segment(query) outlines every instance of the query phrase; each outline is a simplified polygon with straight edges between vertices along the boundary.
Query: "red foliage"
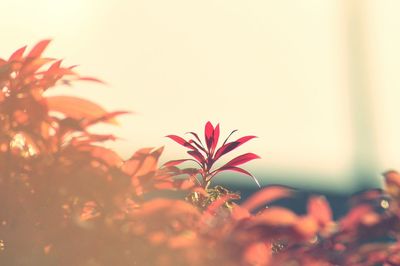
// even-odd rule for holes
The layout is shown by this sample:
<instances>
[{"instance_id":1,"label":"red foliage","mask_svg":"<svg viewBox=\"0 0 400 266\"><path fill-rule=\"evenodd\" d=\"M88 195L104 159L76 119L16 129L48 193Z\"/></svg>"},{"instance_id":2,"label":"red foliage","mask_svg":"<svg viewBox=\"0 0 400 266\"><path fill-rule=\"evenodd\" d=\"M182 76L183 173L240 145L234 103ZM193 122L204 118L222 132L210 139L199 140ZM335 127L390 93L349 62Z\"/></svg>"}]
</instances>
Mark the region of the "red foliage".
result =
<instances>
[{"instance_id":1,"label":"red foliage","mask_svg":"<svg viewBox=\"0 0 400 266\"><path fill-rule=\"evenodd\" d=\"M218 159L255 137L247 136L228 143L229 136L218 148L220 133L219 124L215 128L209 121L205 127L205 146L195 132L188 132L193 138L186 140L173 134L168 137L185 147L193 159L172 160L160 168L157 163L164 149L145 148L137 150L128 160L123 160L117 153L102 146L102 142L116 139L111 135L90 133L88 129L91 125L102 122L115 123L115 117L127 112L108 112L98 105L87 100L64 96L46 97L44 92L59 83L69 84L77 80L97 81L96 79L80 76L69 67L60 66L62 61L41 57L50 41L46 40L39 43L26 54L26 46L13 53L8 60L0 59L0 230L0 265L275 265L386 265L400 265L400 175L394 171L385 173L386 191L371 190L357 196L353 201L354 207L343 217L335 221L328 202L324 197L313 196L309 199L306 214L297 214L286 208L272 205L272 201L287 197L295 197L293 190L277 186L264 188L239 205L231 202L239 198L237 194L219 186L209 187L210 181L218 172L230 170L250 174L237 166L259 157L252 153L241 154L217 169L211 169ZM201 167L180 169L175 166L189 160L194 161ZM160 189L169 191L174 198L162 198ZM188 175L190 179L178 179L178 175ZM255 214L254 212L267 204L271 205ZM200 174L202 181L195 178Z\"/></svg>"},{"instance_id":2,"label":"red foliage","mask_svg":"<svg viewBox=\"0 0 400 266\"><path fill-rule=\"evenodd\" d=\"M259 156L253 153L247 153L236 157L217 169L212 169L213 165L224 155L230 152L251 139L255 138L255 136L246 136L238 139L238 140L226 143L229 138L236 130L232 131L220 147L216 149L218 144L220 132L219 124L214 128L211 122L207 122L204 131L206 147L204 146L198 135L193 132L187 132L194 137L187 141L187 140L175 135L168 135L167 137L188 149L187 153L195 159L183 159L170 161L164 164L166 167L180 164L187 161L195 161L200 167L198 172L201 176L201 183L202 187L207 188L214 176L223 171L233 171L242 173L249 176L260 186L258 180L251 174L245 170L236 166L238 166L252 160L260 158Z\"/></svg>"}]
</instances>

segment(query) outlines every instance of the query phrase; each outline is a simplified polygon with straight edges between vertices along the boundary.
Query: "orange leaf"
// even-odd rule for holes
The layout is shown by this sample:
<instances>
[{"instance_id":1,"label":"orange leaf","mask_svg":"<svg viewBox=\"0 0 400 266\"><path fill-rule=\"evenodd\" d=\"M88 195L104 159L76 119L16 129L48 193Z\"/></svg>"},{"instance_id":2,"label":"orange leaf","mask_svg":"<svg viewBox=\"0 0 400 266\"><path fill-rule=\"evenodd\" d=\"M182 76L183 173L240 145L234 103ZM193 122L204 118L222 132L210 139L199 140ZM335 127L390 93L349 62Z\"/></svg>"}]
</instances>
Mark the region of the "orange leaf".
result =
<instances>
[{"instance_id":1,"label":"orange leaf","mask_svg":"<svg viewBox=\"0 0 400 266\"><path fill-rule=\"evenodd\" d=\"M327 224L332 221L332 211L329 205L329 204L324 197L318 196L314 196L310 198L310 199L307 206L308 214L312 217L322 226L326 225Z\"/></svg>"},{"instance_id":2,"label":"orange leaf","mask_svg":"<svg viewBox=\"0 0 400 266\"><path fill-rule=\"evenodd\" d=\"M21 60L23 57L23 55L27 47L28 46L24 46L14 52L10 57L8 61L10 62L13 61L21 61Z\"/></svg>"},{"instance_id":3,"label":"orange leaf","mask_svg":"<svg viewBox=\"0 0 400 266\"><path fill-rule=\"evenodd\" d=\"M351 230L357 227L362 221L363 217L364 217L369 214L373 213L372 208L371 206L367 205L363 204L365 205L361 205L357 206L350 210L350 212L344 217L340 220L340 225L341 229L347 231L347 230Z\"/></svg>"},{"instance_id":4,"label":"orange leaf","mask_svg":"<svg viewBox=\"0 0 400 266\"><path fill-rule=\"evenodd\" d=\"M134 176L142 176L148 174L157 170L157 166L158 160L163 150L163 147L160 148L153 151L153 148L144 148L137 151L135 153L130 159L126 161L122 167L122 170L129 175Z\"/></svg>"},{"instance_id":5,"label":"orange leaf","mask_svg":"<svg viewBox=\"0 0 400 266\"><path fill-rule=\"evenodd\" d=\"M53 96L51 97L47 97L47 103L49 110L58 112L62 113L68 117L79 120L82 119L95 119L102 116L106 115L108 112L99 105L87 100L75 97L69 96ZM110 119L112 120L105 121L111 124L116 124L116 120Z\"/></svg>"},{"instance_id":6,"label":"orange leaf","mask_svg":"<svg viewBox=\"0 0 400 266\"><path fill-rule=\"evenodd\" d=\"M46 64L55 60L56 59L48 58L37 58L26 64L22 67L21 72L24 74L28 74L33 73L39 69Z\"/></svg>"},{"instance_id":7,"label":"orange leaf","mask_svg":"<svg viewBox=\"0 0 400 266\"><path fill-rule=\"evenodd\" d=\"M122 164L122 160L118 154L112 150L103 147L92 145L86 145L88 146L79 147L79 150L83 151L87 151L95 158L102 161L103 162L110 166L113 166L118 167Z\"/></svg>"},{"instance_id":8,"label":"orange leaf","mask_svg":"<svg viewBox=\"0 0 400 266\"><path fill-rule=\"evenodd\" d=\"M291 196L292 192L290 189L278 186L272 186L263 189L257 192L244 202L241 206L241 207L246 209L250 211L255 209L272 201L285 197Z\"/></svg>"},{"instance_id":9,"label":"orange leaf","mask_svg":"<svg viewBox=\"0 0 400 266\"><path fill-rule=\"evenodd\" d=\"M274 208L269 208L264 210L261 214L255 217L255 221L274 226L290 226L295 224L299 218L295 213L288 209L280 207L272 207Z\"/></svg>"},{"instance_id":10,"label":"orange leaf","mask_svg":"<svg viewBox=\"0 0 400 266\"><path fill-rule=\"evenodd\" d=\"M268 265L271 259L272 254L271 250L271 246L269 243L261 242L255 242L246 247L245 251L244 251L242 260L243 260L244 265Z\"/></svg>"},{"instance_id":11,"label":"orange leaf","mask_svg":"<svg viewBox=\"0 0 400 266\"><path fill-rule=\"evenodd\" d=\"M399 187L400 187L400 174L397 172L393 170L387 172L385 172L384 175L387 183L395 185Z\"/></svg>"},{"instance_id":12,"label":"orange leaf","mask_svg":"<svg viewBox=\"0 0 400 266\"><path fill-rule=\"evenodd\" d=\"M305 216L304 217L300 217L297 221L294 227L294 228L300 235L302 237L305 239L309 239L313 237L318 231L318 226L317 222L313 217Z\"/></svg>"},{"instance_id":13,"label":"orange leaf","mask_svg":"<svg viewBox=\"0 0 400 266\"><path fill-rule=\"evenodd\" d=\"M39 42L31 49L31 50L27 56L27 58L33 58L40 57L43 52L51 41L52 40L43 40Z\"/></svg>"}]
</instances>

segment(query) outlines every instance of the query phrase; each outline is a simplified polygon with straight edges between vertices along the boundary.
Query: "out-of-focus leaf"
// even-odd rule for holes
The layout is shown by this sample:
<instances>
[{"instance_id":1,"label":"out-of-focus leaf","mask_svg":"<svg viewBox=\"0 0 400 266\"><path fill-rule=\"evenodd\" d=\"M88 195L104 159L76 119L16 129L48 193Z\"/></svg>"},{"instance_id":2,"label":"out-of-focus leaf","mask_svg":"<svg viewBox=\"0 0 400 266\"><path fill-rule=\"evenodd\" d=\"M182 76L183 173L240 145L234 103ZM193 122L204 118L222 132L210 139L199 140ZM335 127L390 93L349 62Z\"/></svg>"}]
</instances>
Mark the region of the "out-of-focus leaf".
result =
<instances>
[{"instance_id":1,"label":"out-of-focus leaf","mask_svg":"<svg viewBox=\"0 0 400 266\"><path fill-rule=\"evenodd\" d=\"M355 228L360 224L363 218L363 217L372 212L372 207L368 205L365 204L354 207L349 213L339 221L340 228L345 231L354 229Z\"/></svg>"},{"instance_id":2,"label":"out-of-focus leaf","mask_svg":"<svg viewBox=\"0 0 400 266\"><path fill-rule=\"evenodd\" d=\"M122 165L122 160L120 156L118 154L111 150L100 146L91 145L87 145L78 148L79 150L84 151L90 152L91 155L95 158L105 163L110 166L113 166L118 167Z\"/></svg>"},{"instance_id":3,"label":"out-of-focus leaf","mask_svg":"<svg viewBox=\"0 0 400 266\"><path fill-rule=\"evenodd\" d=\"M329 204L325 198L321 196L313 196L309 199L307 207L308 214L312 217L322 226L326 225L332 221L332 211L329 205Z\"/></svg>"},{"instance_id":4,"label":"out-of-focus leaf","mask_svg":"<svg viewBox=\"0 0 400 266\"><path fill-rule=\"evenodd\" d=\"M43 66L50 62L54 61L54 59L50 58L35 58L30 62L24 65L21 69L21 73L25 75L33 73L39 69Z\"/></svg>"},{"instance_id":5,"label":"out-of-focus leaf","mask_svg":"<svg viewBox=\"0 0 400 266\"><path fill-rule=\"evenodd\" d=\"M299 217L292 211L288 209L281 207L273 207L271 208L265 209L260 215L255 216L255 221L258 223L266 224L274 226L289 226L294 225L297 221Z\"/></svg>"},{"instance_id":6,"label":"out-of-focus leaf","mask_svg":"<svg viewBox=\"0 0 400 266\"><path fill-rule=\"evenodd\" d=\"M257 192L246 200L241 206L241 207L246 209L250 211L264 205L264 206L272 201L282 198L291 196L293 193L293 191L287 188L276 186L270 186L272 187L267 187Z\"/></svg>"},{"instance_id":7,"label":"out-of-focus leaf","mask_svg":"<svg viewBox=\"0 0 400 266\"><path fill-rule=\"evenodd\" d=\"M119 125L118 120L117 122L116 117L122 115L126 114L130 114L132 112L124 111L117 111L113 112L110 112L103 115L97 118L91 120L84 123L84 126L89 126L98 123L102 122L117 125Z\"/></svg>"},{"instance_id":8,"label":"out-of-focus leaf","mask_svg":"<svg viewBox=\"0 0 400 266\"><path fill-rule=\"evenodd\" d=\"M300 236L304 239L309 239L315 236L319 229L317 221L312 217L308 216L302 216L304 217L299 217L295 224L294 228Z\"/></svg>"},{"instance_id":9,"label":"out-of-focus leaf","mask_svg":"<svg viewBox=\"0 0 400 266\"><path fill-rule=\"evenodd\" d=\"M393 171L388 171L384 173L385 178L388 183L391 183L397 185L399 188L400 186L400 174L398 172L391 170Z\"/></svg>"},{"instance_id":10,"label":"out-of-focus leaf","mask_svg":"<svg viewBox=\"0 0 400 266\"><path fill-rule=\"evenodd\" d=\"M76 119L86 119L90 120L99 118L99 117L107 115L109 113L105 109L98 105L90 101L80 98L69 96L52 96L47 98L47 105L50 110L62 113L68 117Z\"/></svg>"},{"instance_id":11,"label":"out-of-focus leaf","mask_svg":"<svg viewBox=\"0 0 400 266\"><path fill-rule=\"evenodd\" d=\"M47 76L55 75L59 76L68 75L78 75L70 69L61 67L62 60L58 60L52 64L44 73Z\"/></svg>"},{"instance_id":12,"label":"out-of-focus leaf","mask_svg":"<svg viewBox=\"0 0 400 266\"><path fill-rule=\"evenodd\" d=\"M241 207L243 206L236 205L233 207L232 214L232 218L237 221L240 220L247 218L249 218L251 215L248 209Z\"/></svg>"},{"instance_id":13,"label":"out-of-focus leaf","mask_svg":"<svg viewBox=\"0 0 400 266\"><path fill-rule=\"evenodd\" d=\"M105 84L105 82L99 79L92 77L79 77L78 80L81 81L86 81L95 82L103 84Z\"/></svg>"},{"instance_id":14,"label":"out-of-focus leaf","mask_svg":"<svg viewBox=\"0 0 400 266\"><path fill-rule=\"evenodd\" d=\"M253 243L247 247L246 248L244 252L243 257L242 265L269 265L269 263L271 259L272 254L271 249L271 245L264 242L255 242L257 243Z\"/></svg>"},{"instance_id":15,"label":"out-of-focus leaf","mask_svg":"<svg viewBox=\"0 0 400 266\"><path fill-rule=\"evenodd\" d=\"M51 41L52 40L43 40L39 42L38 42L31 50L26 57L29 58L35 58L40 57L43 52Z\"/></svg>"},{"instance_id":16,"label":"out-of-focus leaf","mask_svg":"<svg viewBox=\"0 0 400 266\"><path fill-rule=\"evenodd\" d=\"M162 147L155 150L152 148L144 148L137 151L130 159L126 161L122 167L122 170L126 173L131 176L141 176L157 171L157 166L158 160L164 148Z\"/></svg>"},{"instance_id":17,"label":"out-of-focus leaf","mask_svg":"<svg viewBox=\"0 0 400 266\"><path fill-rule=\"evenodd\" d=\"M10 62L15 61L21 61L23 57L23 55L27 47L28 46L24 46L22 47L17 50L10 56L8 61Z\"/></svg>"},{"instance_id":18,"label":"out-of-focus leaf","mask_svg":"<svg viewBox=\"0 0 400 266\"><path fill-rule=\"evenodd\" d=\"M182 159L178 160L172 160L167 162L162 166L167 167L178 165L184 162L191 160L192 159Z\"/></svg>"},{"instance_id":19,"label":"out-of-focus leaf","mask_svg":"<svg viewBox=\"0 0 400 266\"><path fill-rule=\"evenodd\" d=\"M227 202L230 200L240 199L240 197L236 194L227 194L218 198L211 203L207 208L204 214L214 215L218 210L221 207Z\"/></svg>"}]
</instances>

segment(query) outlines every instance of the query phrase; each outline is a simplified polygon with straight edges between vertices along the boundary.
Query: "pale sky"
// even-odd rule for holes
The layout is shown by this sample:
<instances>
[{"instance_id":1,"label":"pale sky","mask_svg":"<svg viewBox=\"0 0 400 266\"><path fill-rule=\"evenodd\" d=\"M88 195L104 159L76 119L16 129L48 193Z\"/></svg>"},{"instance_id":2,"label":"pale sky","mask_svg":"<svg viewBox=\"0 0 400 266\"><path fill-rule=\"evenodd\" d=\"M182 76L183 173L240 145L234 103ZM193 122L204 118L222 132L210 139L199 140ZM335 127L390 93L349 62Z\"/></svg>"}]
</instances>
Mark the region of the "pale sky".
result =
<instances>
[{"instance_id":1,"label":"pale sky","mask_svg":"<svg viewBox=\"0 0 400 266\"><path fill-rule=\"evenodd\" d=\"M164 160L185 156L179 147L163 137L168 134L182 134L188 131L202 131L206 121L220 122L223 136L235 129L239 129L237 136L248 134L257 135L258 139L239 148L241 152L255 152L263 158L250 163L246 169L262 171L277 171L281 169L306 173L328 173L336 178L323 182L328 186L339 186L344 183L351 185L351 181L340 177L352 168L355 142L351 99L353 51L357 53L359 42L351 49L353 15L359 23L358 28L363 47L362 76L367 95L371 96L373 121L370 126L375 143L378 173L390 168L400 169L400 118L399 114L400 84L399 74L400 18L398 14L400 2L393 0L366 1L336 0L277 1L267 0L167 0L111 0L5 0L0 2L2 14L0 25L1 38L0 57L8 57L11 52L25 44L32 45L44 38L54 39L46 55L64 59L67 64L80 64L79 72L105 80L109 85L103 86L79 83L72 89L54 90L54 94L82 95L101 104L109 110L132 110L136 115L121 117L119 128L107 127L107 130L126 140L110 144L126 157L141 147L166 145Z\"/></svg>"}]
</instances>

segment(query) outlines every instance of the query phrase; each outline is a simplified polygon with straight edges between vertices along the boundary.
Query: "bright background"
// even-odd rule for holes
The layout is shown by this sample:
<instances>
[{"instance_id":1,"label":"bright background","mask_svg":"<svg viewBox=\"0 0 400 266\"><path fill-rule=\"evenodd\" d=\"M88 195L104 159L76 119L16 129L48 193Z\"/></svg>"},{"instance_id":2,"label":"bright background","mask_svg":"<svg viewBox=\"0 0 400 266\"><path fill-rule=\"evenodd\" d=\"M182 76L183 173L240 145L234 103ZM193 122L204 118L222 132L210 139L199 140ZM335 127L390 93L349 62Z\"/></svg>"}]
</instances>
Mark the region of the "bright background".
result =
<instances>
[{"instance_id":1,"label":"bright background","mask_svg":"<svg viewBox=\"0 0 400 266\"><path fill-rule=\"evenodd\" d=\"M111 110L133 110L135 115L121 117L119 128L101 128L113 132L124 140L109 144L126 157L140 147L166 145L164 160L185 156L180 147L163 137L168 134L182 134L187 131L202 131L206 121L221 122L222 133L228 134L232 129L239 129L239 135L254 134L260 137L239 149L243 152L252 151L262 156L261 160L250 162L246 168L254 172L263 184L274 183L288 184L303 188L348 192L381 185L379 174L390 168L400 169L400 118L399 114L400 84L399 74L400 48L400 0L308 0L304 1L274 0L167 0L112 0L5 0L0 2L1 28L0 57L7 57L16 49L26 44L32 45L44 38L54 39L46 55L64 58L67 65L80 64L80 73L101 78L110 85L103 86L80 83L72 89L55 90L55 94L66 93L88 97ZM234 179L248 180L244 177L233 175Z\"/></svg>"}]
</instances>

